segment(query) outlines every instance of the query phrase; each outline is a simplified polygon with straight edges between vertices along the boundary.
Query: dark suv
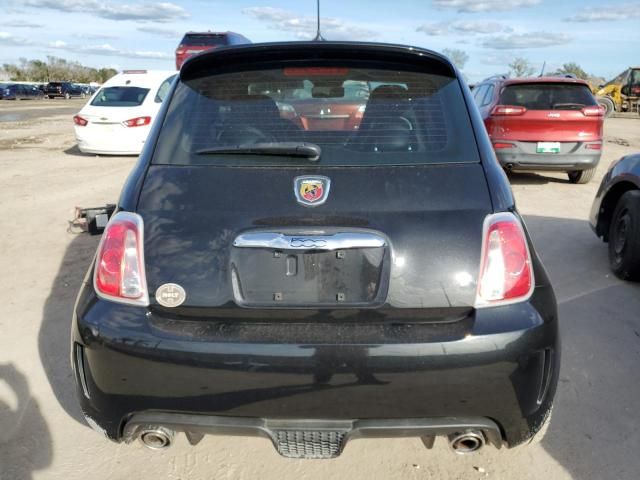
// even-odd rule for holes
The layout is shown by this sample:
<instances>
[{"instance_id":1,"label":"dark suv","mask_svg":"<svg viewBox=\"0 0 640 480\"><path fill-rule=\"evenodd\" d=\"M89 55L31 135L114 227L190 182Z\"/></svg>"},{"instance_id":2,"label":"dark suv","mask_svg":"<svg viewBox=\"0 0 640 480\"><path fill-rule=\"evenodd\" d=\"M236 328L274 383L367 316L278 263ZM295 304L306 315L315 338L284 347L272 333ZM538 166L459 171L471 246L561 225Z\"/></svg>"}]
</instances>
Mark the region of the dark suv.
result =
<instances>
[{"instance_id":1,"label":"dark suv","mask_svg":"<svg viewBox=\"0 0 640 480\"><path fill-rule=\"evenodd\" d=\"M62 97L66 99L73 97L79 97L84 98L86 94L82 86L69 82L49 82L44 89L44 95L51 99L57 97Z\"/></svg>"},{"instance_id":2,"label":"dark suv","mask_svg":"<svg viewBox=\"0 0 640 480\"><path fill-rule=\"evenodd\" d=\"M368 43L312 42L247 45L208 52L188 60L171 89L105 231L73 312L72 357L79 401L89 424L114 442L139 439L152 449L170 446L176 432L184 432L193 444L207 434L265 435L283 456L325 458L338 455L348 439L366 436L419 436L429 448L437 435L445 436L456 453L471 453L486 444L511 447L529 442L549 420L559 369L558 321L553 290L532 245L470 93L454 66L444 57L420 48ZM297 103L278 104L281 98L323 100L317 121L295 121ZM357 121L337 108L353 85L359 85L362 115ZM344 114L349 121L323 123L320 118Z\"/></svg>"},{"instance_id":3,"label":"dark suv","mask_svg":"<svg viewBox=\"0 0 640 480\"><path fill-rule=\"evenodd\" d=\"M510 170L564 171L572 183L587 183L592 179L601 156L604 113L604 109L599 107L587 83L572 77L507 78L503 76L496 76L483 81L474 88L473 96L479 108L498 159L503 167Z\"/></svg>"}]
</instances>

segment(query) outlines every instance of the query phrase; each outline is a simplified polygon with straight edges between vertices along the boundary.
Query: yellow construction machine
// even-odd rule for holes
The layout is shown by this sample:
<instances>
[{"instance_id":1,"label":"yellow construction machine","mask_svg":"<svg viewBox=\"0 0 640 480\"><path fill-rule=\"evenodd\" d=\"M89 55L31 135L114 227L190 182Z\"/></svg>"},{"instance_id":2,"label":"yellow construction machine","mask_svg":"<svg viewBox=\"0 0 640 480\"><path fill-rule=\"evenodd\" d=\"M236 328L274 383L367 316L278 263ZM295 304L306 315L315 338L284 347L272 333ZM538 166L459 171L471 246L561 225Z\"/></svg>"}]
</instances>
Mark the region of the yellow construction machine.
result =
<instances>
[{"instance_id":1,"label":"yellow construction machine","mask_svg":"<svg viewBox=\"0 0 640 480\"><path fill-rule=\"evenodd\" d=\"M614 112L633 112L640 113L639 105L640 103L640 67L630 67L610 81L603 85L599 86L595 93L599 104L603 106L606 110L606 116L610 116Z\"/></svg>"}]
</instances>

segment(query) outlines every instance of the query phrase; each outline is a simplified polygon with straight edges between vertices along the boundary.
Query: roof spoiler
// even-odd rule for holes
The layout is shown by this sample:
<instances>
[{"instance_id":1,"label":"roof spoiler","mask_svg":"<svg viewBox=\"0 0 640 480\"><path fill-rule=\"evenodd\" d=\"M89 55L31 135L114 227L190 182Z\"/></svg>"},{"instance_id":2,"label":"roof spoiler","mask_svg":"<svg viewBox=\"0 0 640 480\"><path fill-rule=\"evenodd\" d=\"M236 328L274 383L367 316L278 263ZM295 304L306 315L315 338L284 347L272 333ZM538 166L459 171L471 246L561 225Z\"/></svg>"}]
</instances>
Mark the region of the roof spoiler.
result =
<instances>
[{"instance_id":1,"label":"roof spoiler","mask_svg":"<svg viewBox=\"0 0 640 480\"><path fill-rule=\"evenodd\" d=\"M180 72L181 80L186 81L211 75L234 72L250 69L260 69L281 68L285 64L289 67L336 63L343 65L363 66L367 62L373 64L392 64L399 69L415 71L423 71L452 78L459 78L456 69L447 58L433 51L409 46L378 43L325 41L319 42L293 42L260 43L236 45L214 49L191 57L184 63Z\"/></svg>"}]
</instances>

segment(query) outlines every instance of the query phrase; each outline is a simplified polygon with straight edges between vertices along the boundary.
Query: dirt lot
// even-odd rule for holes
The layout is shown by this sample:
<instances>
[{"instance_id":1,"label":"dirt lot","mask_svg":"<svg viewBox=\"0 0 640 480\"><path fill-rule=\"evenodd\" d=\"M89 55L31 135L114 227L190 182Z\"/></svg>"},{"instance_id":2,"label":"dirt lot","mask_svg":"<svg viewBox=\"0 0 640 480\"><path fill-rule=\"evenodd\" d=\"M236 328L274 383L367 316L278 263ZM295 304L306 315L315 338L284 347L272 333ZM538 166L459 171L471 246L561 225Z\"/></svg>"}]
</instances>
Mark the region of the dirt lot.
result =
<instances>
[{"instance_id":1,"label":"dirt lot","mask_svg":"<svg viewBox=\"0 0 640 480\"><path fill-rule=\"evenodd\" d=\"M489 448L474 456L455 457L440 438L433 451L426 451L418 439L352 441L339 459L328 461L294 461L280 458L267 440L235 437L209 437L193 448L181 437L173 448L160 454L138 445L114 445L87 428L75 402L68 359L69 322L75 294L97 244L97 238L66 232L75 205L90 206L113 202L135 159L86 156L75 150L71 118L83 102L57 100L36 102L0 102L0 207L4 213L0 225L0 284L2 288L0 307L0 480L43 479L113 479L136 478L173 479L313 479L336 478L470 479L486 477L504 479L635 479L640 465L640 379L637 366L640 361L640 286L622 283L608 272L605 246L591 234L586 218L599 181L612 159L640 149L640 119L619 118L607 120L604 155L596 179L587 186L570 185L564 175L519 174L511 177L520 208L526 219L538 250L549 271L558 295L563 341L563 364L554 418L548 435L540 446L509 451Z\"/></svg>"}]
</instances>

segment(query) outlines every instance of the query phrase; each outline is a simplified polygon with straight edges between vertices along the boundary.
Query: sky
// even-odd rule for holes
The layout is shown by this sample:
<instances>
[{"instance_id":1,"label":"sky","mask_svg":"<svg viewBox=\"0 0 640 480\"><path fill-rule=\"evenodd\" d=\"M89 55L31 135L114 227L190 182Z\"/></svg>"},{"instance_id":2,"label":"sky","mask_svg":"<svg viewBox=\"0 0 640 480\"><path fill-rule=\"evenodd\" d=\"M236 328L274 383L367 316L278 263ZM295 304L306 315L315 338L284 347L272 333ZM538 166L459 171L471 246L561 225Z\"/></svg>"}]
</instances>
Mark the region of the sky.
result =
<instances>
[{"instance_id":1,"label":"sky","mask_svg":"<svg viewBox=\"0 0 640 480\"><path fill-rule=\"evenodd\" d=\"M494 74L507 72L509 63L516 57L525 57L539 71L545 61L549 72L568 62L576 62L589 73L609 79L633 64L640 65L640 2L615 2L582 0L321 0L322 34L327 40L361 40L414 45L441 52L446 48L463 50L469 57L463 71L472 83ZM102 1L98 0L1 0L0 31L0 63L16 63L19 58L44 59L51 55L77 61L92 67L167 69L173 69L175 49L185 31L233 31L241 33L254 42L306 40L315 37L316 19L316 0L226 0L180 0L157 2L133 0Z\"/></svg>"}]
</instances>

